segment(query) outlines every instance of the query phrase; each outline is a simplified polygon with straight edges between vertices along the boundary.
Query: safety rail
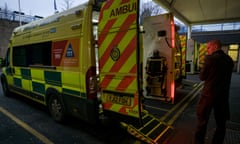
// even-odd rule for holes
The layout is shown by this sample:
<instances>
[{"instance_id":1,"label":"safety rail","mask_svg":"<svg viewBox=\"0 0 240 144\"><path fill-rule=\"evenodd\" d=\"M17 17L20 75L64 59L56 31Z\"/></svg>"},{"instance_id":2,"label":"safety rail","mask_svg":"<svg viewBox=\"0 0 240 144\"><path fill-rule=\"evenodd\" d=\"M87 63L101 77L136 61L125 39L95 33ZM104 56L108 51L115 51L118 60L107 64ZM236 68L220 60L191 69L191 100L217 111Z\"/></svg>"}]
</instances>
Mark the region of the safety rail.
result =
<instances>
[{"instance_id":1,"label":"safety rail","mask_svg":"<svg viewBox=\"0 0 240 144\"><path fill-rule=\"evenodd\" d=\"M0 19L3 19L13 21L20 21L24 23L28 23L36 20L42 19L43 17L35 15L36 16L26 15L22 12L16 11L12 11L1 9L0 10Z\"/></svg>"}]
</instances>

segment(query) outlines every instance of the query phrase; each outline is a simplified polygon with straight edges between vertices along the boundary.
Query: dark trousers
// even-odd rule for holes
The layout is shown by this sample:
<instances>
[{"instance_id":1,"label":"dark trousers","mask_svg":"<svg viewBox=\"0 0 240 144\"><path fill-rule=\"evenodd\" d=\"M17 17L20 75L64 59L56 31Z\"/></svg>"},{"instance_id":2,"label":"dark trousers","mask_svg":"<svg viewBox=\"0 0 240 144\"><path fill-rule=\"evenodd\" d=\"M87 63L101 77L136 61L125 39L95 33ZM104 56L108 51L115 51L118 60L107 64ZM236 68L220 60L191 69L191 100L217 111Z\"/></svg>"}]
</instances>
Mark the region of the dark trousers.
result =
<instances>
[{"instance_id":1,"label":"dark trousers","mask_svg":"<svg viewBox=\"0 0 240 144\"><path fill-rule=\"evenodd\" d=\"M197 115L198 121L196 130L195 135L195 143L198 144L204 144L205 137L208 123L212 108L213 110L216 123L216 130L213 136L212 143L213 144L223 144L224 139L226 130L226 118L224 118L221 114L221 113L217 108L213 107L211 102L206 98L202 96L198 104L197 111Z\"/></svg>"},{"instance_id":2,"label":"dark trousers","mask_svg":"<svg viewBox=\"0 0 240 144\"><path fill-rule=\"evenodd\" d=\"M218 109L214 108L214 113L216 124L216 129L214 135L213 134L212 144L223 144L226 131L226 121L227 121L221 114L221 112L216 112L219 111Z\"/></svg>"}]
</instances>

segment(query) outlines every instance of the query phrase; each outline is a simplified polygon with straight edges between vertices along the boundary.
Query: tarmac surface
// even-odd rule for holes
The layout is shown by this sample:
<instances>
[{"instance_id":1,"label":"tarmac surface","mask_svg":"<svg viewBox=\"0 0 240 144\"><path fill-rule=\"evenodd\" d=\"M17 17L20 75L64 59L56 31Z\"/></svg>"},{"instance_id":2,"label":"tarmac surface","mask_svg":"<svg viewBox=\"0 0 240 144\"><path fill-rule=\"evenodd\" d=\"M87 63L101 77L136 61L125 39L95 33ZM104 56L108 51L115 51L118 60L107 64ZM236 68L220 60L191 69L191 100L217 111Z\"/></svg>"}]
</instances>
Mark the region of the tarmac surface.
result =
<instances>
[{"instance_id":1,"label":"tarmac surface","mask_svg":"<svg viewBox=\"0 0 240 144\"><path fill-rule=\"evenodd\" d=\"M1 106L16 115L20 119L24 120L29 125L36 129L55 143L111 143L128 144L145 144L130 135L122 129L110 124L105 127L101 126L99 129L88 127L85 128L85 125L79 125L76 129L76 124L66 126L53 123L47 114L37 109L31 108L24 110L23 107L31 107L28 105L21 104L21 101L5 98L0 100ZM200 85L201 82L198 78L198 74L191 75L187 75L187 80L194 82L188 84L189 86L178 91L179 100L176 99L176 104L171 105L155 100L148 100L147 103L146 108L157 117L173 126L173 130L167 139L168 140L162 144L192 144L192 141L197 120L196 117L196 107L200 94L195 85ZM224 144L240 144L240 109L239 111L240 103L240 74L234 73L233 72L230 90L230 100L231 120L228 121L227 126L227 130ZM4 114L0 106L0 143L25 143L38 144L42 143L38 138L29 133ZM215 127L215 122L212 115L209 122L205 144L211 144L211 140ZM6 102L10 102L14 101L18 104L10 107ZM56 129L61 129L63 134L53 134ZM176 112L172 112L169 116L166 116L173 107L176 107ZM184 104L178 106L178 101L180 102L182 98L188 98L182 103ZM181 112L178 111L186 104L187 104L186 108ZM22 114L22 112L32 113L30 115ZM60 137L64 137L64 141L58 138ZM196 90L191 93L191 92L195 86ZM101 132L104 127L104 133ZM12 109L17 107L18 110ZM111 136L111 140L107 137ZM176 119L173 118L178 115ZM47 143L49 142L42 142Z\"/></svg>"},{"instance_id":2,"label":"tarmac surface","mask_svg":"<svg viewBox=\"0 0 240 144\"><path fill-rule=\"evenodd\" d=\"M168 144L192 144L192 142L196 125L197 120L196 115L196 107L200 94L198 94L197 98L192 101L173 125L174 129L174 130L167 143ZM234 73L233 72L230 90L230 104L231 118L227 123L227 127L225 139L224 144L240 144L240 74ZM215 130L215 121L212 113L209 121L208 126L207 134L205 140L205 144L211 144L211 140L214 132ZM198 79L198 75L188 75L187 79L201 81Z\"/></svg>"}]
</instances>

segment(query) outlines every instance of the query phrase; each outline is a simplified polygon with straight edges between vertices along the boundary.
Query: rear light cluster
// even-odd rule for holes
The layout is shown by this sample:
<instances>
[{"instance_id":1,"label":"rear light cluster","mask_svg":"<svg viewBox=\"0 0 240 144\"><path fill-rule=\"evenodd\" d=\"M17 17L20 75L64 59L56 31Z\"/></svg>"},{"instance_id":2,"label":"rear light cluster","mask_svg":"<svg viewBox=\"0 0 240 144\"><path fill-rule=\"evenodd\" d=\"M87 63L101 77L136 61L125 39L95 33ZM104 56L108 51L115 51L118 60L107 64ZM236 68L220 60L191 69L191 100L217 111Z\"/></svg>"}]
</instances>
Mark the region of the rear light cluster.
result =
<instances>
[{"instance_id":1,"label":"rear light cluster","mask_svg":"<svg viewBox=\"0 0 240 144\"><path fill-rule=\"evenodd\" d=\"M90 99L97 99L97 95L98 89L97 82L96 67L90 67L87 72L86 77L86 82L87 98Z\"/></svg>"}]
</instances>

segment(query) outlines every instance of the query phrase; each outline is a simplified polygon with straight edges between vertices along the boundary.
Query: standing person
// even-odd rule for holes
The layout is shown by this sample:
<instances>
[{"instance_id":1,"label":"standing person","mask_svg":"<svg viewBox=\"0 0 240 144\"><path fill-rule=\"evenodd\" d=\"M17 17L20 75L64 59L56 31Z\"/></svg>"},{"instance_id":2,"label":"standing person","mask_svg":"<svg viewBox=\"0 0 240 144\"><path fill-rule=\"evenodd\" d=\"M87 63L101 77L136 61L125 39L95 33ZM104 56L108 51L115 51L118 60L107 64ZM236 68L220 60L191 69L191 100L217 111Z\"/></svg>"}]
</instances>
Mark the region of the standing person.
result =
<instances>
[{"instance_id":1,"label":"standing person","mask_svg":"<svg viewBox=\"0 0 240 144\"><path fill-rule=\"evenodd\" d=\"M203 67L200 72L199 76L200 80L205 81L204 86L202 90L200 99L198 103L197 110L197 116L198 120L195 135L195 144L204 144L205 135L206 135L207 126L211 111L213 108L216 125L216 129L212 140L212 144L222 144L224 140L226 129L226 121L230 119L229 100L229 91L233 66L233 60L228 55L224 53L221 49L222 43L218 40L212 40L207 43L207 50L208 54L205 58L205 62Z\"/></svg>"}]
</instances>

